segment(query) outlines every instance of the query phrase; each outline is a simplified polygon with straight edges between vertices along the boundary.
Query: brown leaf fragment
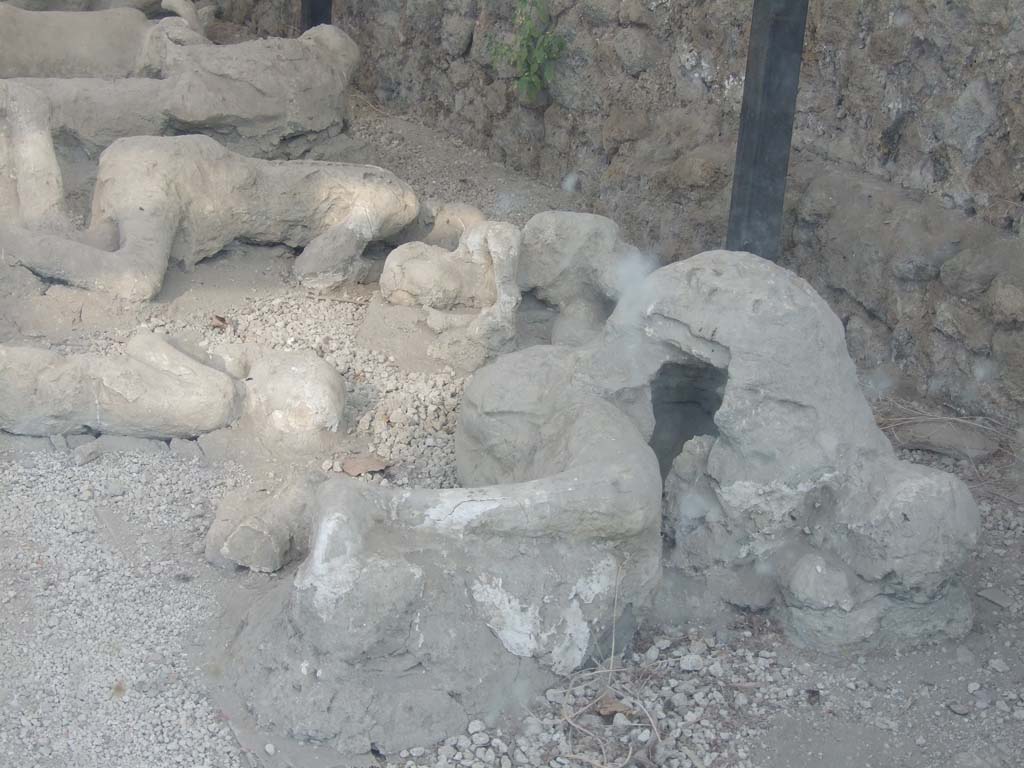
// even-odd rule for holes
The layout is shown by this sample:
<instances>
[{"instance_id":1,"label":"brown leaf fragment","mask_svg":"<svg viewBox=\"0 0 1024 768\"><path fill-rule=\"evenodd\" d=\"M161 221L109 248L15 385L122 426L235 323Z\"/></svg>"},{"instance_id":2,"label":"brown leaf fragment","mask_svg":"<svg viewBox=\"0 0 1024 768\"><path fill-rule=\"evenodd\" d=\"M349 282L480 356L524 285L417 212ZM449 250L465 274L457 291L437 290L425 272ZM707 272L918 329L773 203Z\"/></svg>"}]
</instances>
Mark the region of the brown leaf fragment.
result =
<instances>
[{"instance_id":1,"label":"brown leaf fragment","mask_svg":"<svg viewBox=\"0 0 1024 768\"><path fill-rule=\"evenodd\" d=\"M375 454L368 453L362 454L351 455L342 460L342 471L352 477L357 477L369 473L383 471L389 466L385 461Z\"/></svg>"},{"instance_id":2,"label":"brown leaf fragment","mask_svg":"<svg viewBox=\"0 0 1024 768\"><path fill-rule=\"evenodd\" d=\"M606 717L611 717L618 713L622 713L628 716L635 714L634 710L618 699L615 695L610 692L606 692L596 703L596 710L599 715Z\"/></svg>"}]
</instances>

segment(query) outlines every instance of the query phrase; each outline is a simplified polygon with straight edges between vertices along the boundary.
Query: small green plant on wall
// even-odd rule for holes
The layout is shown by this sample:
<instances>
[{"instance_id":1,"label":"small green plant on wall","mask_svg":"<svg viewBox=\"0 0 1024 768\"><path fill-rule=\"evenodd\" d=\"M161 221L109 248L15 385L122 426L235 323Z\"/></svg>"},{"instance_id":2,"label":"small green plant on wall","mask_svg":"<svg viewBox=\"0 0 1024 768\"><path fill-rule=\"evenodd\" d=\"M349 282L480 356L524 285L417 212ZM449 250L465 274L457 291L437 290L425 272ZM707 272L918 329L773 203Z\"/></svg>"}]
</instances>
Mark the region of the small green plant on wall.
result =
<instances>
[{"instance_id":1,"label":"small green plant on wall","mask_svg":"<svg viewBox=\"0 0 1024 768\"><path fill-rule=\"evenodd\" d=\"M566 43L564 38L552 30L553 20L546 0L516 0L514 37L511 43L491 40L491 55L494 62L506 63L515 69L520 98L525 102L536 102L541 93L552 81L554 65L565 49Z\"/></svg>"}]
</instances>

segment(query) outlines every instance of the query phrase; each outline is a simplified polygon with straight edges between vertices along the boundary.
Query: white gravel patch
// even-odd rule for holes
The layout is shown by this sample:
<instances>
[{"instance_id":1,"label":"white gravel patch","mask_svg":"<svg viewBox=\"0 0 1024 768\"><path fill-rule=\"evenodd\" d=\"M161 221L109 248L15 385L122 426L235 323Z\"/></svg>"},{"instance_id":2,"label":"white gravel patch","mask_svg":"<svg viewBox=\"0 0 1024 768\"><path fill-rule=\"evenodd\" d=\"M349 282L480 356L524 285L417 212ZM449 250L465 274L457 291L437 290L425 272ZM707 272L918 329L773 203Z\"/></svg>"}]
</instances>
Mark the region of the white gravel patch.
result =
<instances>
[{"instance_id":1,"label":"white gravel patch","mask_svg":"<svg viewBox=\"0 0 1024 768\"><path fill-rule=\"evenodd\" d=\"M185 462L173 456L109 454L86 466L75 466L70 451L0 457L0 681L0 765L21 768L40 766L87 768L234 768L242 765L230 729L210 705L198 675L187 658L188 646L217 611L204 563L194 551L212 517L214 501L230 486L244 479L235 467L211 468Z\"/></svg>"}]
</instances>

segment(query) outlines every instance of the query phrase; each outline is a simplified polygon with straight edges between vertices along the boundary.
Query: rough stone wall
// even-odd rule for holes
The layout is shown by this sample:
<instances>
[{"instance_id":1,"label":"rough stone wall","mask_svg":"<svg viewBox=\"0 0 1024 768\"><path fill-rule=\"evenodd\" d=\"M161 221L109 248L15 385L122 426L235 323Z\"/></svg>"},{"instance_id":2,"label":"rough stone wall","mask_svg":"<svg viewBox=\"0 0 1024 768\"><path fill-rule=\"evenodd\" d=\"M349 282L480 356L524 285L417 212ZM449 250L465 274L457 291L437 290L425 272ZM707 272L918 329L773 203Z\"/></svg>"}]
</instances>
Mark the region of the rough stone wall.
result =
<instances>
[{"instance_id":1,"label":"rough stone wall","mask_svg":"<svg viewBox=\"0 0 1024 768\"><path fill-rule=\"evenodd\" d=\"M1004 314L994 321L977 291L954 302L983 317L982 330L952 320L939 273L943 260L957 255L961 239L1017 237L1024 208L1024 79L1024 14L1005 0L952 3L922 0L811 0L794 141L785 263L800 270L830 300L858 336L851 349L861 366L891 365L922 393L940 394L971 410L1015 410L1024 400L1024 372L1015 363L1019 325ZM585 207L616 219L627 236L668 263L723 243L748 38L750 0L548 0L559 32L568 44L542 106L520 104L511 70L493 62L488 41L510 39L515 0L335 0L334 20L358 41L364 57L356 83L388 107L415 112L511 166L555 180L576 172ZM924 209L961 225L917 272L898 271L902 249L915 242L919 228L911 227L871 245L878 251L864 270L883 265L881 306L863 297L857 269L831 268L858 253L857 245L816 230L827 224L810 183L824 174L846 175L831 215L842 216L864 190L882 183L900 216ZM263 32L287 32L268 23L268 9L287 5L292 0L259 0L252 18ZM1024 259L1024 248L1012 238L1010 262ZM916 301L901 301L908 286Z\"/></svg>"},{"instance_id":2,"label":"rough stone wall","mask_svg":"<svg viewBox=\"0 0 1024 768\"><path fill-rule=\"evenodd\" d=\"M513 0L347 0L335 4L335 20L358 41L366 57L359 84L387 104L428 113L451 130L513 166L555 177L579 170L584 191L597 194L610 211L632 213L625 224L669 257L716 244L722 233L717 210L704 221L692 204L721 203L730 172L743 82L750 2L735 0L549 0L560 33L568 41L545 108L520 106L508 71L493 64L487 41L510 35ZM932 0L811 0L795 138L796 162L822 159L936 196L998 225L1016 229L1023 210L1024 85L1016 74L1024 64L1024 16L1004 0L943 3Z\"/></svg>"},{"instance_id":3,"label":"rough stone wall","mask_svg":"<svg viewBox=\"0 0 1024 768\"><path fill-rule=\"evenodd\" d=\"M946 210L933 196L899 189L878 179L835 171L816 176L793 206L796 218L786 264L810 281L844 321L849 352L868 375L865 383L882 395L907 387L918 390L900 394L923 395L956 405L968 412L1015 417L1024 401L1024 269L1020 238L955 210Z\"/></svg>"}]
</instances>

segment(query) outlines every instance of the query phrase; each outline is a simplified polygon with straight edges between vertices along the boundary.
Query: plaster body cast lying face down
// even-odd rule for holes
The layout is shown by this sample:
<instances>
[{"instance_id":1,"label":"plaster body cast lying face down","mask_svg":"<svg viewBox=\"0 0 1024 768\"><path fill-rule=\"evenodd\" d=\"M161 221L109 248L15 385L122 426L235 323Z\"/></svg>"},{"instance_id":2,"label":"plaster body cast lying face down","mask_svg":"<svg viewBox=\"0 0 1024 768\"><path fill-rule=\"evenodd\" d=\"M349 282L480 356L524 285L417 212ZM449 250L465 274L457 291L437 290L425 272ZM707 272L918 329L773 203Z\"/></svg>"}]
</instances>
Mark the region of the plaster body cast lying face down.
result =
<instances>
[{"instance_id":1,"label":"plaster body cast lying face down","mask_svg":"<svg viewBox=\"0 0 1024 768\"><path fill-rule=\"evenodd\" d=\"M7 3L0 3L0 76L7 78L124 78L138 76L140 68L147 62L147 47L153 44L152 34L175 34L175 23L164 25L158 32L158 23L150 21L144 13L129 6L86 13L61 10L25 10ZM195 42L208 43L201 35L201 29L195 9L190 0L165 0L164 9L178 14L194 34L185 36Z\"/></svg>"},{"instance_id":2,"label":"plaster body cast lying face down","mask_svg":"<svg viewBox=\"0 0 1024 768\"><path fill-rule=\"evenodd\" d=\"M299 275L328 273L341 279L359 279L367 265L359 258L367 242L395 234L416 217L418 206L413 189L390 173L378 167L309 161L265 161L237 155L206 136L138 137L117 140L101 155L89 229L73 238L0 224L0 245L9 263L21 264L40 276L141 301L158 294L170 259L190 267L234 241L306 247L294 265Z\"/></svg>"},{"instance_id":3,"label":"plaster body cast lying face down","mask_svg":"<svg viewBox=\"0 0 1024 768\"><path fill-rule=\"evenodd\" d=\"M140 12L127 8L86 13L38 12L25 11L0 3L0 79L15 79L42 92L53 106L53 131L72 147L79 146L88 154L98 153L119 137L205 133L252 156L299 157L314 143L336 135L346 126L348 83L359 62L359 47L339 28L327 24L314 27L296 38L271 38L217 46L202 35L198 15L188 0L165 0L165 9L183 16L151 22Z\"/></svg>"}]
</instances>

